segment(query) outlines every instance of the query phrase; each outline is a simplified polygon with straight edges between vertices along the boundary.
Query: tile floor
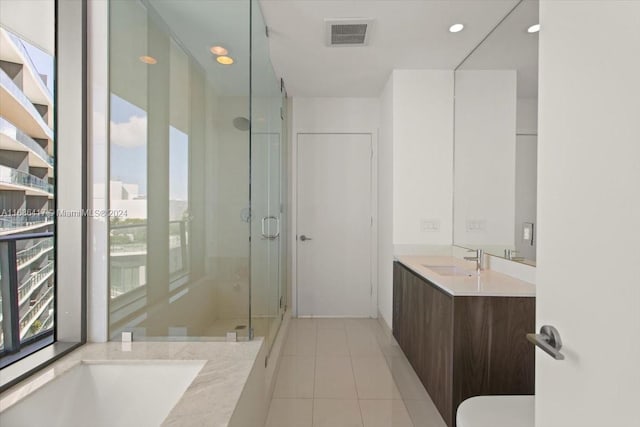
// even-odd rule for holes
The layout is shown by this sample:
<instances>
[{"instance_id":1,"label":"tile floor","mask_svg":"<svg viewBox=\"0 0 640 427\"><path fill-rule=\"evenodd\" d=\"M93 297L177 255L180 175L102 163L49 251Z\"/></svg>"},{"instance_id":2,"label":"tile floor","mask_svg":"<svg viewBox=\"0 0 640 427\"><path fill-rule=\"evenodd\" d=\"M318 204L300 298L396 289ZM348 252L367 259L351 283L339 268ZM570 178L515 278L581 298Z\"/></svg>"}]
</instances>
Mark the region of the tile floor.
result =
<instances>
[{"instance_id":1,"label":"tile floor","mask_svg":"<svg viewBox=\"0 0 640 427\"><path fill-rule=\"evenodd\" d=\"M287 338L284 345L280 367L266 423L266 427L447 427L433 403L392 336L386 333L376 319L292 319Z\"/></svg>"}]
</instances>

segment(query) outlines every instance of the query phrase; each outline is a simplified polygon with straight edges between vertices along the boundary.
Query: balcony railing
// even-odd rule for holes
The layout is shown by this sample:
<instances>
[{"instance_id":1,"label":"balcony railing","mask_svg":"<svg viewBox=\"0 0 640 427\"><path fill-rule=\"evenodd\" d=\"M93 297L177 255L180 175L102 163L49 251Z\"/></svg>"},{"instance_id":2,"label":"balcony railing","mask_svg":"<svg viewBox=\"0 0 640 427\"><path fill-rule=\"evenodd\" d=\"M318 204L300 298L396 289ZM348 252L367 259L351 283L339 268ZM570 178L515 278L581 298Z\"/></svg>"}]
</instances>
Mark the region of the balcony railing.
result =
<instances>
[{"instance_id":1,"label":"balcony railing","mask_svg":"<svg viewBox=\"0 0 640 427\"><path fill-rule=\"evenodd\" d=\"M0 165L0 182L7 184L11 184L24 186L43 191L49 194L53 195L54 189L53 185L42 179L28 173L2 165Z\"/></svg>"},{"instance_id":2,"label":"balcony railing","mask_svg":"<svg viewBox=\"0 0 640 427\"><path fill-rule=\"evenodd\" d=\"M35 320L39 318L44 313L46 309L53 309L53 287L47 289L43 295L41 295L34 305L30 307L28 311L20 318L20 338L23 339L29 333L31 328L34 324ZM33 331L34 333L40 331L41 325L37 331Z\"/></svg>"},{"instance_id":3,"label":"balcony railing","mask_svg":"<svg viewBox=\"0 0 640 427\"><path fill-rule=\"evenodd\" d=\"M31 275L24 283L19 286L18 290L19 306L21 306L27 301L28 301L34 290L38 289L44 283L52 276L54 269L54 262L49 262L46 266Z\"/></svg>"},{"instance_id":4,"label":"balcony railing","mask_svg":"<svg viewBox=\"0 0 640 427\"><path fill-rule=\"evenodd\" d=\"M111 298L113 299L133 292L144 285L144 273L141 269L146 268L148 248L147 241L147 222L130 224L111 224L110 231L110 253L112 274L111 279ZM169 256L169 282L174 282L188 275L190 270L189 261L188 220L175 220L169 222L168 232ZM115 274L120 270L126 270L132 272L138 271L138 274Z\"/></svg>"},{"instance_id":5,"label":"balcony railing","mask_svg":"<svg viewBox=\"0 0 640 427\"><path fill-rule=\"evenodd\" d=\"M50 156L43 147L12 123L4 118L0 117L0 133L5 135L24 145L24 147L38 155L50 165L53 166L54 162L53 157Z\"/></svg>"},{"instance_id":6,"label":"balcony railing","mask_svg":"<svg viewBox=\"0 0 640 427\"><path fill-rule=\"evenodd\" d=\"M23 107L36 121L46 136L51 140L53 140L53 132L33 104L15 83L6 73L4 70L0 69L0 86L4 87L12 96L18 100Z\"/></svg>"},{"instance_id":7,"label":"balcony railing","mask_svg":"<svg viewBox=\"0 0 640 427\"><path fill-rule=\"evenodd\" d=\"M14 230L26 227L51 224L53 221L53 216L50 214L32 214L28 215L0 215L0 232L10 230Z\"/></svg>"},{"instance_id":8,"label":"balcony railing","mask_svg":"<svg viewBox=\"0 0 640 427\"><path fill-rule=\"evenodd\" d=\"M18 352L22 346L48 337L52 334L54 326L51 316L54 308L54 286L47 286L43 285L54 273L54 262L50 262L34 274L21 285L18 281L18 257L21 252L24 260L24 254L31 253L30 248L25 251L17 252L17 243L21 241L39 241L33 246L41 250L47 247L53 240L53 232L28 234L16 234L5 236L0 236L0 292L2 304L1 341L0 350L1 354ZM24 303L31 298L35 299L31 305Z\"/></svg>"},{"instance_id":9,"label":"balcony railing","mask_svg":"<svg viewBox=\"0 0 640 427\"><path fill-rule=\"evenodd\" d=\"M40 257L42 255L52 250L53 246L53 239L52 238L48 239L43 239L39 241L35 244L26 249L17 252L16 257L18 271L24 267Z\"/></svg>"}]
</instances>

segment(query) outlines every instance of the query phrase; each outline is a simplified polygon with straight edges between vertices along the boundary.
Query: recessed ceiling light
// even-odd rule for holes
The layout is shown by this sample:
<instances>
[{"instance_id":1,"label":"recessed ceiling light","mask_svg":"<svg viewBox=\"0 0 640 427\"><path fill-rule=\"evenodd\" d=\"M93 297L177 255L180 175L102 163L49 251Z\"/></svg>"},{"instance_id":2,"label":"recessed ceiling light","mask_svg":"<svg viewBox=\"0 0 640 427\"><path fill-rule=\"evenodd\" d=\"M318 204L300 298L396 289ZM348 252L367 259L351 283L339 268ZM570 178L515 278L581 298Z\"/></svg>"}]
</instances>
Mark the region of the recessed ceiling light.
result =
<instances>
[{"instance_id":1,"label":"recessed ceiling light","mask_svg":"<svg viewBox=\"0 0 640 427\"><path fill-rule=\"evenodd\" d=\"M215 55L222 56L226 55L228 54L228 50L225 48L221 46L212 46L210 49L211 53Z\"/></svg>"},{"instance_id":2,"label":"recessed ceiling light","mask_svg":"<svg viewBox=\"0 0 640 427\"><path fill-rule=\"evenodd\" d=\"M536 24L531 26L527 29L528 33L535 33L539 32L540 28L540 24Z\"/></svg>"},{"instance_id":3,"label":"recessed ceiling light","mask_svg":"<svg viewBox=\"0 0 640 427\"><path fill-rule=\"evenodd\" d=\"M157 61L154 57L143 55L144 56L140 56L139 59L143 63L152 65L157 63Z\"/></svg>"},{"instance_id":4,"label":"recessed ceiling light","mask_svg":"<svg viewBox=\"0 0 640 427\"><path fill-rule=\"evenodd\" d=\"M456 33L461 31L464 29L464 25L462 24L453 24L449 29L450 32L452 33Z\"/></svg>"},{"instance_id":5,"label":"recessed ceiling light","mask_svg":"<svg viewBox=\"0 0 640 427\"><path fill-rule=\"evenodd\" d=\"M225 65L230 65L234 63L234 59L228 56L218 56L216 59L218 63Z\"/></svg>"}]
</instances>

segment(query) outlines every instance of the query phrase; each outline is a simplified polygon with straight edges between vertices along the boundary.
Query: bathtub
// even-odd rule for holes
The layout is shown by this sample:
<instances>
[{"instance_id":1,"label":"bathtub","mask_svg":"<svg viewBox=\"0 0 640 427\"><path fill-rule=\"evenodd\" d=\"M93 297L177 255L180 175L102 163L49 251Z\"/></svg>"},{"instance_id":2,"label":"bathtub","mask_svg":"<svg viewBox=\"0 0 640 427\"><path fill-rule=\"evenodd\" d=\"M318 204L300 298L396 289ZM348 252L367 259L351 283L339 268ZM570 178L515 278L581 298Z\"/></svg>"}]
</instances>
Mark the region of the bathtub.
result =
<instances>
[{"instance_id":1,"label":"bathtub","mask_svg":"<svg viewBox=\"0 0 640 427\"><path fill-rule=\"evenodd\" d=\"M34 426L63 427L80 427L159 426L178 402L204 365L206 361L179 360L181 361L133 361L81 362L19 401L0 414L0 426L5 427L30 427Z\"/></svg>"}]
</instances>

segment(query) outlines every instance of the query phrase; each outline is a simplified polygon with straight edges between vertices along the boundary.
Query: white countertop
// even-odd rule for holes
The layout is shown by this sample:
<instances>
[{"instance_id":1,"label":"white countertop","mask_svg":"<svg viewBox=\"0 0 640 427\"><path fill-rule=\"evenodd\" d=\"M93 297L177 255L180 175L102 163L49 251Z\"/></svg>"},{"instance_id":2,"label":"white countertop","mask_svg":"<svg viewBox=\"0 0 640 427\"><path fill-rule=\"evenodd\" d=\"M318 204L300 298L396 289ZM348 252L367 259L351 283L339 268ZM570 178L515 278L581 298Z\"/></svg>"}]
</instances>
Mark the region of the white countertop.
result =
<instances>
[{"instance_id":1,"label":"white countertop","mask_svg":"<svg viewBox=\"0 0 640 427\"><path fill-rule=\"evenodd\" d=\"M475 271L475 263L448 256L396 256L396 260L420 276L426 279L448 294L454 296L487 296L510 297L536 297L535 285L491 270L483 270L478 277ZM456 266L469 272L473 276L444 276L424 266Z\"/></svg>"},{"instance_id":2,"label":"white countertop","mask_svg":"<svg viewBox=\"0 0 640 427\"><path fill-rule=\"evenodd\" d=\"M205 362L202 368L164 421L163 426L193 426L197 425L218 426L227 426L232 416L263 343L263 339L259 338L252 341L231 343L218 341L186 342L134 342L129 344L117 342L86 344L25 380L10 388L0 395L0 411L4 410L82 362L174 360L196 360Z\"/></svg>"}]
</instances>

